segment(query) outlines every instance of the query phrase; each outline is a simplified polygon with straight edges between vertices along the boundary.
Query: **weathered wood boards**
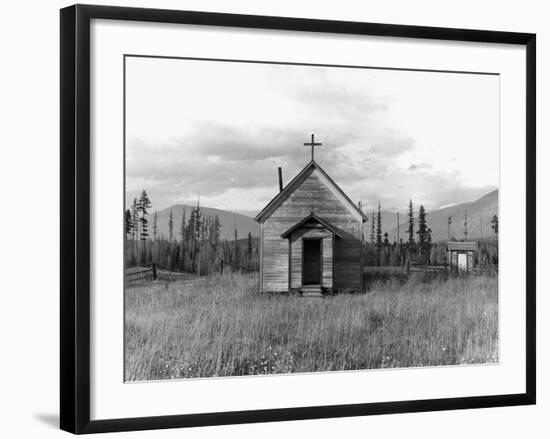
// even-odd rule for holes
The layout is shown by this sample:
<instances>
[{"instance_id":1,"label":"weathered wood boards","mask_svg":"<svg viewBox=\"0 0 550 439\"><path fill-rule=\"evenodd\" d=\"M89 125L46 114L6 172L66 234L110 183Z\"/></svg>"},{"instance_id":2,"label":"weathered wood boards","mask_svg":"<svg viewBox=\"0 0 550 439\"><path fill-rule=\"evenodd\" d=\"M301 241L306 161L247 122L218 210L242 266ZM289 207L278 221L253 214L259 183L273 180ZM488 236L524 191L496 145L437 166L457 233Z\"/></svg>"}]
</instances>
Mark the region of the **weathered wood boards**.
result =
<instances>
[{"instance_id":1,"label":"weathered wood boards","mask_svg":"<svg viewBox=\"0 0 550 439\"><path fill-rule=\"evenodd\" d=\"M150 265L152 266L142 267L133 267L125 269L125 278L126 282L134 282L152 280L157 280L157 270L155 264Z\"/></svg>"},{"instance_id":2,"label":"weathered wood boards","mask_svg":"<svg viewBox=\"0 0 550 439\"><path fill-rule=\"evenodd\" d=\"M352 290L362 290L361 264L362 230L366 217L330 178L315 161L311 161L260 213L255 219L262 224L260 291L274 292L279 291L300 290L304 285L304 261L304 241L309 240L317 240L320 247L319 263L320 273L320 286L327 291ZM306 283L310 281L306 272ZM306 256L307 265L311 263Z\"/></svg>"},{"instance_id":3,"label":"weathered wood boards","mask_svg":"<svg viewBox=\"0 0 550 439\"><path fill-rule=\"evenodd\" d=\"M447 247L449 266L449 270L463 272L471 272L474 268L475 253L477 252L477 242L455 242L451 241L447 243Z\"/></svg>"}]
</instances>

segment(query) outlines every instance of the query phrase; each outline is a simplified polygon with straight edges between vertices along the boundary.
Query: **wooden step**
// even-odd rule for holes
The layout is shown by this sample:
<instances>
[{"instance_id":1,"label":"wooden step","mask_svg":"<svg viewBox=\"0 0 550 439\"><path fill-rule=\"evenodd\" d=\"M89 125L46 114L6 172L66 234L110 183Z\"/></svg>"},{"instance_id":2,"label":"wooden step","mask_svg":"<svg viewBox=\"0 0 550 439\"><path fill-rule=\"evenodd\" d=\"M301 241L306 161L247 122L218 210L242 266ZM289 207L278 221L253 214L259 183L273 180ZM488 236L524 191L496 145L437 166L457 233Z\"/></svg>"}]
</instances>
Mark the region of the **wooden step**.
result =
<instances>
[{"instance_id":1,"label":"wooden step","mask_svg":"<svg viewBox=\"0 0 550 439\"><path fill-rule=\"evenodd\" d=\"M300 288L301 294L305 297L322 297L322 290L320 285L305 285Z\"/></svg>"}]
</instances>

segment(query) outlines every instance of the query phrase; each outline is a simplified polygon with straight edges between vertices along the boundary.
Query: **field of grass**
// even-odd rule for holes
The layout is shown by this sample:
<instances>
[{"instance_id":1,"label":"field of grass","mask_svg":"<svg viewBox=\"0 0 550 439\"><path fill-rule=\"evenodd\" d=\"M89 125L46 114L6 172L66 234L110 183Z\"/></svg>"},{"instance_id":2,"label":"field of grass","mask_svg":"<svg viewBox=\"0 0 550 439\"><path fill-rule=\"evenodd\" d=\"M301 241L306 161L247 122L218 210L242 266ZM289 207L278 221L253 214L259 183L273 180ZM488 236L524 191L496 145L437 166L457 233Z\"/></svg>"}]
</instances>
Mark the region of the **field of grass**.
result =
<instances>
[{"instance_id":1,"label":"field of grass","mask_svg":"<svg viewBox=\"0 0 550 439\"><path fill-rule=\"evenodd\" d=\"M396 367L410 367L497 362L498 358L498 309L497 278L478 276L432 280L425 283L421 276L413 276L404 284L396 280L373 283L367 294L343 295L309 299L291 295L258 295L256 275L229 274L181 282L148 284L128 287L126 293L125 339L126 379L130 381L142 380L300 372L328 371Z\"/></svg>"}]
</instances>

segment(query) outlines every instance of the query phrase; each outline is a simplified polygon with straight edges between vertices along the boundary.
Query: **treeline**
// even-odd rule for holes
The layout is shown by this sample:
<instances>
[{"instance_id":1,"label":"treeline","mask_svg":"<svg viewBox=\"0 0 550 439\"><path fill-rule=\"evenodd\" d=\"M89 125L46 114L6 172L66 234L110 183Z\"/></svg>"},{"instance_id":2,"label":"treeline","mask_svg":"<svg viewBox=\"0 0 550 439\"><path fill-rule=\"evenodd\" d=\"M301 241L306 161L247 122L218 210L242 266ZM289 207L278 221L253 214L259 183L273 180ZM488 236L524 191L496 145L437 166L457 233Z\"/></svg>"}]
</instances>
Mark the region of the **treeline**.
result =
<instances>
[{"instance_id":1,"label":"treeline","mask_svg":"<svg viewBox=\"0 0 550 439\"><path fill-rule=\"evenodd\" d=\"M218 216L208 216L203 214L199 204L190 210L188 218L184 207L181 219L175 219L171 209L168 222L168 237L158 235L158 213L154 212L150 228L149 211L152 205L144 189L140 195L134 199L131 208L125 212L126 221L125 230L126 234L125 253L126 266L141 266L154 263L159 269L203 275L224 270L238 270L255 271L259 270L259 241L250 234L244 239L239 239L236 228L234 232L234 240L230 241L220 238L221 223Z\"/></svg>"},{"instance_id":2,"label":"treeline","mask_svg":"<svg viewBox=\"0 0 550 439\"><path fill-rule=\"evenodd\" d=\"M370 266L404 266L408 264L423 265L436 265L441 266L447 264L447 242L432 243L432 231L428 224L428 211L421 205L416 216L414 210L412 200L410 200L405 234L405 240L399 237L399 242L390 242L388 232L382 233L383 228L380 203L376 212L372 210L370 235L364 245L364 264ZM488 238L481 240L477 240L479 247L475 261L476 265L487 267L493 267L498 265L498 239L492 238ZM498 216L494 215L491 221L491 227L498 238ZM468 225L466 214L464 220L464 237L463 241L467 239ZM451 216L448 221L450 235ZM449 241L458 241L453 236Z\"/></svg>"},{"instance_id":3,"label":"treeline","mask_svg":"<svg viewBox=\"0 0 550 439\"><path fill-rule=\"evenodd\" d=\"M444 266L448 264L447 255L447 242L442 242L432 243L429 254L420 259L414 249L407 243L393 241L392 243L383 244L380 250L368 243L364 245L364 265L371 266L405 266L408 264L421 265ZM476 253L474 262L476 266L487 267L498 267L498 240L493 238L486 238L482 240L477 240L479 249Z\"/></svg>"}]
</instances>

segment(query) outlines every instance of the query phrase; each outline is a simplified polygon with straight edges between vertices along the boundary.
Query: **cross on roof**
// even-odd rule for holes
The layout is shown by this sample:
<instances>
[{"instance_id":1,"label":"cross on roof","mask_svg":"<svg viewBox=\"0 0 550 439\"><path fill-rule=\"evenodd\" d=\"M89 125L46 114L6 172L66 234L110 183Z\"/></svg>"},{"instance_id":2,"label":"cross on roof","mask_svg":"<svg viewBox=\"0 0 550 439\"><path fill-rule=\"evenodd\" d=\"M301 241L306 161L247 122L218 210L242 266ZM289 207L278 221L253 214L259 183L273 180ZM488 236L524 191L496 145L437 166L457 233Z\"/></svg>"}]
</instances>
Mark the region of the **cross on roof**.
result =
<instances>
[{"instance_id":1,"label":"cross on roof","mask_svg":"<svg viewBox=\"0 0 550 439\"><path fill-rule=\"evenodd\" d=\"M304 146L311 146L311 159L313 162L314 158L314 147L316 146L320 146L323 144L321 143L316 143L314 140L314 134L311 134L311 142L307 143L304 143Z\"/></svg>"}]
</instances>

